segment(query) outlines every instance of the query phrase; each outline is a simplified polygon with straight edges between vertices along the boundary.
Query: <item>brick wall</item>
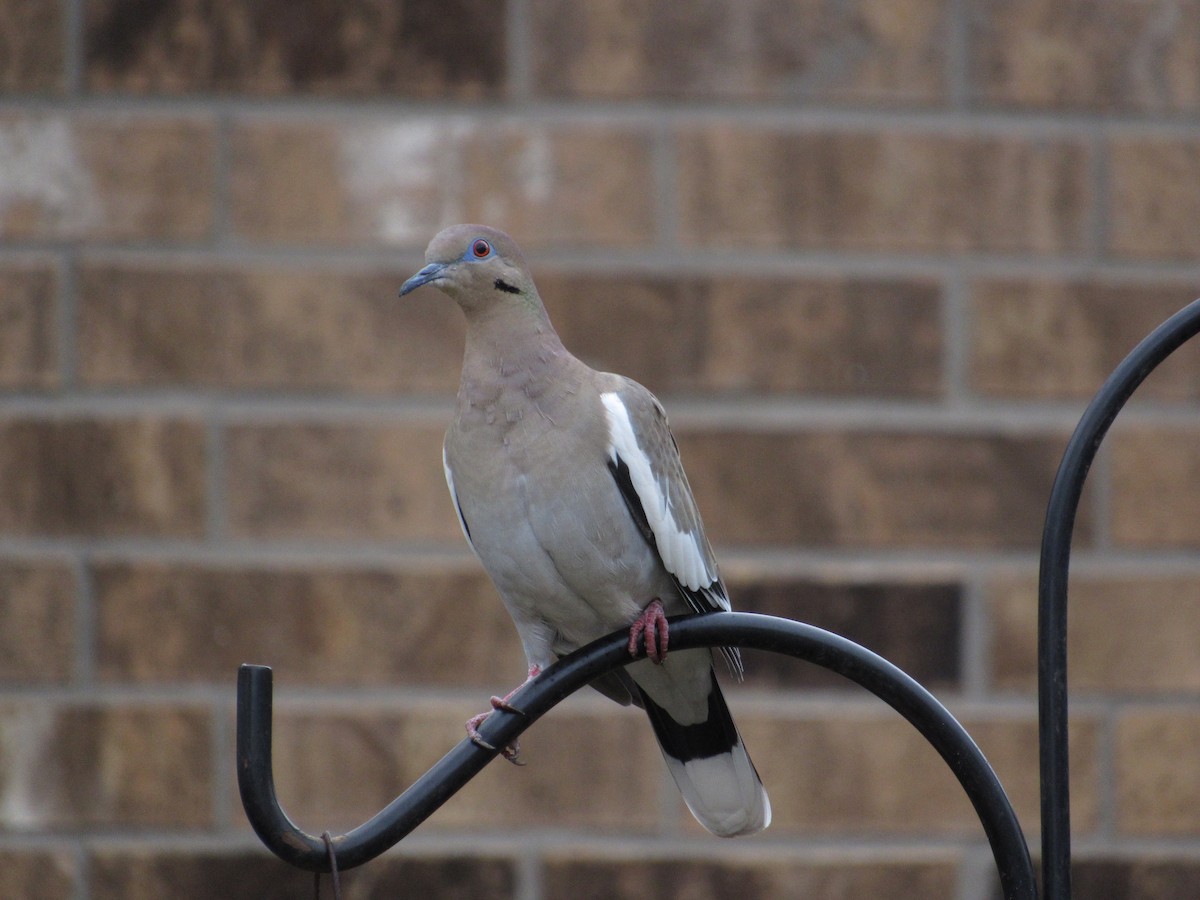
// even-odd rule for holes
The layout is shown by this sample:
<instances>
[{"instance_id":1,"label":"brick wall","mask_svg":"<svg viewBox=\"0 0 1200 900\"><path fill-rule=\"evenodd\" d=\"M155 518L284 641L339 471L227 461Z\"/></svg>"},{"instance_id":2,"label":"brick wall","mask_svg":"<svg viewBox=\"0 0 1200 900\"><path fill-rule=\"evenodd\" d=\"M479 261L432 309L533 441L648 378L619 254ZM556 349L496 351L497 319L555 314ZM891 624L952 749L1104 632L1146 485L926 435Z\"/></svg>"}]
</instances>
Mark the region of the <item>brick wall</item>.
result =
<instances>
[{"instance_id":1,"label":"brick wall","mask_svg":"<svg viewBox=\"0 0 1200 900\"><path fill-rule=\"evenodd\" d=\"M560 0L286 3L0 0L0 896L78 900L306 896L309 880L262 853L243 820L232 780L233 689L237 664L255 660L277 668L277 775L284 804L307 829L346 828L374 812L459 739L463 720L525 671L513 630L458 534L442 480L439 447L457 377L463 330L458 311L436 292L394 296L441 224L484 219L521 239L564 340L588 361L638 377L665 399L737 607L811 620L868 644L928 683L965 722L999 770L1031 841L1037 832L1034 654L1036 550L1046 495L1066 437L1097 384L1138 338L1200 291L1200 1L732 0L699 4ZM694 827L665 775L645 721L596 697L576 697L526 736L526 769L494 764L387 859L347 875L347 895L510 898L911 897L980 900L993 896L990 856L968 804L935 754L883 706L796 662L756 655L730 699L776 806L775 824L762 838L721 843ZM1200 355L1187 347L1148 382L1094 467L1079 526L1071 620L1077 897L1193 898L1200 875Z\"/></svg>"}]
</instances>

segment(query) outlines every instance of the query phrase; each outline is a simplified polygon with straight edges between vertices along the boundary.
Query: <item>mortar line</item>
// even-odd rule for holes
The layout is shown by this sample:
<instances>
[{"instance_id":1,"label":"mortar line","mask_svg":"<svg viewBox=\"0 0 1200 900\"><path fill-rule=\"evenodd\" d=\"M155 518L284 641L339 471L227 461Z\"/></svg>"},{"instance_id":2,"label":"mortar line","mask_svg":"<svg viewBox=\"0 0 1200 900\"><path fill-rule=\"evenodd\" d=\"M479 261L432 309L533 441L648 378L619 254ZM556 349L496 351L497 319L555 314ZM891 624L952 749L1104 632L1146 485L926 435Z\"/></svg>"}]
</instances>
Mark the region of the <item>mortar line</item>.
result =
<instances>
[{"instance_id":1,"label":"mortar line","mask_svg":"<svg viewBox=\"0 0 1200 900\"><path fill-rule=\"evenodd\" d=\"M980 702L990 696L992 659L991 654L991 623L986 598L986 590L980 576L972 574L962 581L962 635L960 640L962 687L963 697Z\"/></svg>"},{"instance_id":2,"label":"mortar line","mask_svg":"<svg viewBox=\"0 0 1200 900\"><path fill-rule=\"evenodd\" d=\"M543 861L540 856L536 843L531 842L514 858L515 872L515 879L514 900L542 900L543 892Z\"/></svg>"},{"instance_id":3,"label":"mortar line","mask_svg":"<svg viewBox=\"0 0 1200 900\"><path fill-rule=\"evenodd\" d=\"M1011 110L992 108L882 107L829 104L798 107L789 99L768 100L730 99L698 105L684 101L668 104L651 100L539 99L517 105L478 100L436 106L423 99L372 98L254 97L196 93L176 96L139 96L119 94L84 94L66 105L61 98L32 95L14 95L0 98L0 112L57 112L68 106L82 114L125 114L144 119L214 116L224 113L277 121L323 120L340 121L357 118L445 120L470 118L483 123L502 121L536 121L553 124L610 124L616 126L649 126L659 122L695 125L720 123L796 132L816 129L913 133L940 132L956 135L972 133L1026 137L1058 136L1084 138L1099 124L1108 129L1160 136L1194 137L1200 134L1200 123L1189 112L1143 114L1132 112L1113 113L1071 109Z\"/></svg>"},{"instance_id":4,"label":"mortar line","mask_svg":"<svg viewBox=\"0 0 1200 900\"><path fill-rule=\"evenodd\" d=\"M72 566L76 587L74 640L73 671L70 683L76 689L86 689L94 687L96 679L97 612L94 581L89 561L84 553L76 553Z\"/></svg>"},{"instance_id":5,"label":"mortar line","mask_svg":"<svg viewBox=\"0 0 1200 900\"><path fill-rule=\"evenodd\" d=\"M966 406L972 401L969 372L971 329L973 324L968 308L968 299L969 290L967 277L961 265L953 266L943 283L941 324L944 344L942 356L944 391L947 402L953 406Z\"/></svg>"},{"instance_id":6,"label":"mortar line","mask_svg":"<svg viewBox=\"0 0 1200 900\"><path fill-rule=\"evenodd\" d=\"M528 0L508 0L505 23L506 35L506 96L509 103L518 105L522 110L533 101L533 77L532 64L533 44L531 32L531 18Z\"/></svg>"},{"instance_id":7,"label":"mortar line","mask_svg":"<svg viewBox=\"0 0 1200 900\"><path fill-rule=\"evenodd\" d=\"M74 249L65 249L59 252L56 267L57 288L55 293L57 301L55 323L57 332L56 343L58 372L61 380L59 391L69 391L78 387L79 363L78 330L78 261Z\"/></svg>"},{"instance_id":8,"label":"mortar line","mask_svg":"<svg viewBox=\"0 0 1200 900\"><path fill-rule=\"evenodd\" d=\"M680 253L680 242L679 238L681 226L677 187L677 170L678 160L677 133L669 124L661 123L653 130L651 155L651 168L654 187L654 216L656 221L657 247L660 253L675 259Z\"/></svg>"},{"instance_id":9,"label":"mortar line","mask_svg":"<svg viewBox=\"0 0 1200 900\"><path fill-rule=\"evenodd\" d=\"M1096 832L1103 840L1115 841L1121 838L1118 830L1119 814L1117 795L1117 763L1116 756L1118 705L1110 699L1105 703L1106 709L1099 718L1097 756L1096 760L1098 787Z\"/></svg>"},{"instance_id":10,"label":"mortar line","mask_svg":"<svg viewBox=\"0 0 1200 900\"><path fill-rule=\"evenodd\" d=\"M1097 262L1104 259L1108 250L1111 232L1110 173L1110 161L1107 134L1103 123L1093 126L1090 141L1091 148L1088 183L1092 196L1090 218L1086 225L1085 246L1090 245L1091 253Z\"/></svg>"},{"instance_id":11,"label":"mortar line","mask_svg":"<svg viewBox=\"0 0 1200 900\"><path fill-rule=\"evenodd\" d=\"M218 832L228 831L234 827L235 808L233 801L233 781L232 772L236 767L233 731L230 726L231 711L229 702L218 700L210 707L211 723L211 741L210 745L212 781L211 790L212 816L212 827Z\"/></svg>"},{"instance_id":12,"label":"mortar line","mask_svg":"<svg viewBox=\"0 0 1200 900\"><path fill-rule=\"evenodd\" d=\"M206 423L205 430L206 472L206 500L207 510L206 525L207 541L214 544L219 544L228 538L228 503L224 424L219 417L213 416Z\"/></svg>"},{"instance_id":13,"label":"mortar line","mask_svg":"<svg viewBox=\"0 0 1200 900\"><path fill-rule=\"evenodd\" d=\"M86 23L85 0L66 0L64 11L65 16L64 31L64 79L68 98L76 100L84 96L85 54L85 33Z\"/></svg>"},{"instance_id":14,"label":"mortar line","mask_svg":"<svg viewBox=\"0 0 1200 900\"><path fill-rule=\"evenodd\" d=\"M76 869L77 878L73 895L73 900L90 900L92 894L91 889L91 854L90 849L85 838L80 837L73 840L73 853Z\"/></svg>"},{"instance_id":15,"label":"mortar line","mask_svg":"<svg viewBox=\"0 0 1200 900\"><path fill-rule=\"evenodd\" d=\"M969 112L971 95L970 88L971 81L969 68L970 54L970 30L969 11L965 0L951 0L947 10L946 35L945 47L946 55L943 71L947 86L948 100L950 108Z\"/></svg>"},{"instance_id":16,"label":"mortar line","mask_svg":"<svg viewBox=\"0 0 1200 900\"><path fill-rule=\"evenodd\" d=\"M1044 278L1105 280L1120 283L1192 286L1200 275L1200 260L1097 260L1089 255L1059 255L971 253L965 256L942 256L897 250L875 253L814 247L797 249L652 247L646 248L590 247L530 248L529 256L536 273L605 273L617 268L647 275L773 278L789 277L842 278L849 276L928 280L947 278L959 267L968 266L972 277L1022 279ZM232 265L286 268L290 271L325 271L350 274L406 274L421 260L421 247L382 245L344 247L330 244L253 245L231 240L215 246L208 243L92 242L77 248L83 261L131 265L189 266L214 269ZM59 240L8 240L0 248L0 261L77 250L76 243Z\"/></svg>"}]
</instances>

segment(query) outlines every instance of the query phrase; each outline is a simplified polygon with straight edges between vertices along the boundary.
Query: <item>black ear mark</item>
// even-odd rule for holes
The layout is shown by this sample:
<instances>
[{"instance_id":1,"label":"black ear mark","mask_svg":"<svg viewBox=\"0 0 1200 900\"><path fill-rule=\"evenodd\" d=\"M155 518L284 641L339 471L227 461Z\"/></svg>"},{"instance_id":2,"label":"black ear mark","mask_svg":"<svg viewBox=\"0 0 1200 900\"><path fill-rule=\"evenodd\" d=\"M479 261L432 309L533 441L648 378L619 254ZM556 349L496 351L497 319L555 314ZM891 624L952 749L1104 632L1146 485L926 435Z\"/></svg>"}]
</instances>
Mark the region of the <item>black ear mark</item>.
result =
<instances>
[{"instance_id":1,"label":"black ear mark","mask_svg":"<svg viewBox=\"0 0 1200 900\"><path fill-rule=\"evenodd\" d=\"M520 289L500 279L496 279L494 283L494 287L499 290L510 293L516 294L520 294Z\"/></svg>"}]
</instances>

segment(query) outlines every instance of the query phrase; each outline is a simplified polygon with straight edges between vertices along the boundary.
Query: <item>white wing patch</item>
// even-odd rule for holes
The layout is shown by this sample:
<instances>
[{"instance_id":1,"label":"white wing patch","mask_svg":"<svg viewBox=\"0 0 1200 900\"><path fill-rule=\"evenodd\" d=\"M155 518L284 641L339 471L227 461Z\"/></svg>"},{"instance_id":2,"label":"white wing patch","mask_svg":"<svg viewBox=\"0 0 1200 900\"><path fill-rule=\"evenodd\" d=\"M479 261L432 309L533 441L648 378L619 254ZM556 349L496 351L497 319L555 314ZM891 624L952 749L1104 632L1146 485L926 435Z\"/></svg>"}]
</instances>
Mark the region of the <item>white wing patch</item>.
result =
<instances>
[{"instance_id":1,"label":"white wing patch","mask_svg":"<svg viewBox=\"0 0 1200 900\"><path fill-rule=\"evenodd\" d=\"M445 447L443 446L442 458L444 471L456 516L469 547L475 552L475 548L471 539L468 526L462 513L461 508L454 485L453 475L446 454Z\"/></svg>"},{"instance_id":2,"label":"white wing patch","mask_svg":"<svg viewBox=\"0 0 1200 900\"><path fill-rule=\"evenodd\" d=\"M632 485L640 500L660 556L668 572L689 590L696 591L710 587L717 579L717 574L709 570L698 536L680 529L669 506L666 485L655 475L649 459L639 445L628 411L619 395L614 392L606 392L600 396L606 410L610 442L609 455L613 462L623 461L628 468Z\"/></svg>"}]
</instances>

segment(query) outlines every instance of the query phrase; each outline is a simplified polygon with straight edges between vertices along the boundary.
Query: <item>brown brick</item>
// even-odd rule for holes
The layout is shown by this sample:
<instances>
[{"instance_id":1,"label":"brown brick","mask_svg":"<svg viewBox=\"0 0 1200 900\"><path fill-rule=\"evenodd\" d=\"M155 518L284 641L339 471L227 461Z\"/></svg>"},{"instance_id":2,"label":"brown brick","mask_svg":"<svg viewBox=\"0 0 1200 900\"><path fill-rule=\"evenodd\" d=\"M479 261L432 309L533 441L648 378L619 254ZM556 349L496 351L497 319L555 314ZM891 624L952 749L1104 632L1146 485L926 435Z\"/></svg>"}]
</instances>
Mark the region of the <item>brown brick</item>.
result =
<instances>
[{"instance_id":1,"label":"brown brick","mask_svg":"<svg viewBox=\"0 0 1200 900\"><path fill-rule=\"evenodd\" d=\"M1076 858L1072 865L1072 891L1080 898L1095 897L1152 898L1154 900L1192 900L1200 883L1200 864L1189 858L1164 858L1161 852L1142 858Z\"/></svg>"},{"instance_id":2,"label":"brown brick","mask_svg":"<svg viewBox=\"0 0 1200 900\"><path fill-rule=\"evenodd\" d=\"M0 0L0 93L38 93L61 94L65 89L66 5L61 3L47 3L42 0Z\"/></svg>"},{"instance_id":3,"label":"brown brick","mask_svg":"<svg viewBox=\"0 0 1200 900\"><path fill-rule=\"evenodd\" d=\"M212 741L209 714L197 709L144 706L122 708L77 706L52 707L41 703L6 703L0 707L0 724L6 739L0 750L0 827L24 830L128 826L199 827L211 824Z\"/></svg>"},{"instance_id":4,"label":"brown brick","mask_svg":"<svg viewBox=\"0 0 1200 900\"><path fill-rule=\"evenodd\" d=\"M499 760L492 763L431 817L423 828L486 829L522 827L581 827L645 832L659 825L660 792L669 786L650 725L641 711L602 702L594 712L557 709L520 738L524 767L515 768ZM465 738L464 723L469 716L487 708L487 693L481 693L476 703L441 703L401 714L380 709L334 714L276 708L275 771L280 800L299 823L318 822L324 827L347 828L366 820Z\"/></svg>"},{"instance_id":5,"label":"brown brick","mask_svg":"<svg viewBox=\"0 0 1200 900\"><path fill-rule=\"evenodd\" d=\"M1182 138L1140 137L1116 137L1111 141L1109 171L1111 197L1109 203L1111 222L1108 232L1108 249L1113 255L1149 259L1193 259L1200 254L1200 235L1193 226L1200 217L1200 140Z\"/></svg>"},{"instance_id":6,"label":"brown brick","mask_svg":"<svg viewBox=\"0 0 1200 900\"><path fill-rule=\"evenodd\" d=\"M1125 284L1088 281L1041 281L1005 280L979 282L972 286L972 329L971 370L973 387L991 396L1031 398L1091 397L1117 365L1139 341L1195 297L1196 287L1182 284ZM1196 399L1200 394L1200 358L1186 352L1175 354L1141 386L1137 395L1176 401Z\"/></svg>"},{"instance_id":7,"label":"brown brick","mask_svg":"<svg viewBox=\"0 0 1200 900\"><path fill-rule=\"evenodd\" d=\"M1200 505L1200 434L1196 429L1154 428L1133 430L1118 429L1114 435L1112 455L1113 487L1111 528L1114 541L1122 545L1137 547L1200 547L1200 518L1195 514Z\"/></svg>"},{"instance_id":8,"label":"brown brick","mask_svg":"<svg viewBox=\"0 0 1200 900\"><path fill-rule=\"evenodd\" d=\"M236 896L261 900L292 900L313 895L313 876L262 852L220 851L190 853L185 851L101 849L91 857L92 900L157 900L166 896L181 900L227 900ZM462 856L384 858L340 875L341 886L348 900L405 896L435 896L440 900L507 900L514 896L514 868L511 860L476 855ZM329 876L322 876L322 891L330 891Z\"/></svg>"},{"instance_id":9,"label":"brown brick","mask_svg":"<svg viewBox=\"0 0 1200 900\"><path fill-rule=\"evenodd\" d=\"M946 763L912 726L895 716L842 709L824 718L738 714L738 726L771 798L774 815L772 830L778 833L797 832L861 834L982 835L981 825L968 799ZM1036 716L1000 718L958 716L991 763L1027 830L1035 831L1039 808ZM1096 758L1100 731L1094 721L1078 720L1071 727L1071 781L1073 821L1079 833L1090 831L1098 824L1099 779Z\"/></svg>"},{"instance_id":10,"label":"brown brick","mask_svg":"<svg viewBox=\"0 0 1200 900\"><path fill-rule=\"evenodd\" d=\"M321 425L293 424L236 426L229 430L227 460L231 528L238 534L269 537L314 536L337 538L422 539L459 542L463 540L446 487L441 455L444 425L377 425L365 423L358 425Z\"/></svg>"},{"instance_id":11,"label":"brown brick","mask_svg":"<svg viewBox=\"0 0 1200 900\"><path fill-rule=\"evenodd\" d=\"M76 886L78 876L77 867L69 851L47 851L32 849L0 849L0 895L9 898L37 898L41 900L71 900L79 895Z\"/></svg>"},{"instance_id":12,"label":"brown brick","mask_svg":"<svg viewBox=\"0 0 1200 900\"><path fill-rule=\"evenodd\" d=\"M111 386L207 386L258 389L294 388L382 393L455 391L461 362L464 326L455 304L432 292L397 301L396 288L410 272L365 276L285 270L92 265L82 272L80 310L81 375L88 384ZM541 274L537 258L531 263L556 327L570 349L597 367L630 375L659 391L800 392L835 395L936 396L941 384L940 296L932 285L908 281L721 279ZM662 341L669 336L676 353L661 353Z\"/></svg>"},{"instance_id":13,"label":"brown brick","mask_svg":"<svg viewBox=\"0 0 1200 900\"><path fill-rule=\"evenodd\" d=\"M9 419L0 421L0 531L12 534L93 535L198 535L202 529L204 509L203 430L197 423L174 420L148 419L85 420L81 419Z\"/></svg>"},{"instance_id":14,"label":"brown brick","mask_svg":"<svg viewBox=\"0 0 1200 900\"><path fill-rule=\"evenodd\" d=\"M1118 716L1116 732L1117 821L1119 829L1125 834L1175 836L1194 835L1200 827L1200 768L1195 765L1195 748L1200 740L1200 715L1190 709L1129 709Z\"/></svg>"},{"instance_id":15,"label":"brown brick","mask_svg":"<svg viewBox=\"0 0 1200 900\"><path fill-rule=\"evenodd\" d=\"M834 546L976 548L1036 547L1039 542L1046 499L1066 436L1014 436L979 433L928 433L832 430L827 432L747 431L677 428L682 455L711 539L719 543ZM1079 541L1086 543L1090 527L1086 508L1081 514Z\"/></svg>"},{"instance_id":16,"label":"brown brick","mask_svg":"<svg viewBox=\"0 0 1200 900\"><path fill-rule=\"evenodd\" d=\"M1036 108L1077 108L1171 112L1194 111L1200 103L1200 7L1192 0L1166 5L1135 3L1094 4L1085 0L1021 0L1002 3L972 0L970 14L972 96L983 104Z\"/></svg>"},{"instance_id":17,"label":"brown brick","mask_svg":"<svg viewBox=\"0 0 1200 900\"><path fill-rule=\"evenodd\" d=\"M1200 582L1195 579L1151 577L1136 580L1125 577L1100 580L1073 578L1069 595L1068 642L1070 686L1073 691L1133 692L1200 692L1200 661L1196 653L1195 635L1178 623L1200 620ZM1036 690L1037 663L1037 585L1033 579L1001 579L989 589L994 628L992 649L997 685L1004 689Z\"/></svg>"},{"instance_id":18,"label":"brown brick","mask_svg":"<svg viewBox=\"0 0 1200 900\"><path fill-rule=\"evenodd\" d=\"M38 115L25 117L0 115L0 146L7 147L7 164L20 170L23 177L0 187L0 239L89 239L111 241L147 240L177 242L207 238L213 223L215 136L211 123L199 119L77 118Z\"/></svg>"},{"instance_id":19,"label":"brown brick","mask_svg":"<svg viewBox=\"0 0 1200 900\"><path fill-rule=\"evenodd\" d=\"M55 317L56 307L57 277L51 268L39 266L6 266L0 270L0 388L48 388L58 384Z\"/></svg>"},{"instance_id":20,"label":"brown brick","mask_svg":"<svg viewBox=\"0 0 1200 900\"><path fill-rule=\"evenodd\" d=\"M844 4L815 0L754 0L735 5L711 2L678 6L642 0L593 2L582 6L562 0L541 0L532 4L534 82L539 93L555 96L618 98L651 97L669 99L821 99L845 102L922 104L936 102L944 96L946 2L922 0L906 5L903 16L887 0L857 0Z\"/></svg>"},{"instance_id":21,"label":"brown brick","mask_svg":"<svg viewBox=\"0 0 1200 900\"><path fill-rule=\"evenodd\" d=\"M247 5L218 0L199 8L182 0L160 3L149 16L132 0L105 0L87 5L85 26L86 84L91 91L144 94L231 93L273 96L298 92L337 96L381 95L451 99L494 97L502 92L506 61L504 33L505 1L459 0L443 3L360 0L330 6L281 2Z\"/></svg>"},{"instance_id":22,"label":"brown brick","mask_svg":"<svg viewBox=\"0 0 1200 900\"><path fill-rule=\"evenodd\" d=\"M543 880L546 900L640 900L651 897L667 900L723 900L734 897L803 897L807 900L843 900L862 897L904 897L953 900L956 896L956 866L953 860L929 861L862 862L854 861L783 862L771 861L743 862L688 858L608 858L593 860L579 854L568 857L555 855L547 860Z\"/></svg>"},{"instance_id":23,"label":"brown brick","mask_svg":"<svg viewBox=\"0 0 1200 900\"><path fill-rule=\"evenodd\" d=\"M935 396L941 387L941 344L939 295L935 287L921 282L784 280L755 278L675 279L652 277L552 276L538 276L539 289L564 343L576 354L596 367L625 374L650 386L656 392L679 391L779 393L804 392L834 395ZM661 344L668 335L674 352L664 355ZM905 341L896 341L897 332L904 332Z\"/></svg>"},{"instance_id":24,"label":"brown brick","mask_svg":"<svg viewBox=\"0 0 1200 900\"><path fill-rule=\"evenodd\" d=\"M652 238L654 228L649 138L637 132L607 128L508 122L478 124L463 120L410 118L393 122L279 123L238 125L232 137L232 214L235 231L251 240L275 243L388 244L423 249L440 227L455 221L488 221L511 231L524 246L573 244L637 247Z\"/></svg>"},{"instance_id":25,"label":"brown brick","mask_svg":"<svg viewBox=\"0 0 1200 900\"><path fill-rule=\"evenodd\" d=\"M1082 249L1092 199L1088 183L1089 155L1081 141L1045 139L1034 142L1011 137L959 136L898 132L802 132L748 129L743 125L719 125L679 133L679 194L682 240L691 245L707 247L793 247L910 252L1072 252Z\"/></svg>"},{"instance_id":26,"label":"brown brick","mask_svg":"<svg viewBox=\"0 0 1200 900\"><path fill-rule=\"evenodd\" d=\"M473 685L495 691L520 680L525 659L514 628L490 582L476 565L454 571L307 569L206 569L183 565L103 565L95 571L98 673L104 681L205 681L230 685L240 662L271 664L286 684ZM453 627L450 621L471 623L467 628Z\"/></svg>"},{"instance_id":27,"label":"brown brick","mask_svg":"<svg viewBox=\"0 0 1200 900\"><path fill-rule=\"evenodd\" d=\"M301 388L311 390L345 389L373 393L455 391L461 362L464 326L456 305L438 294L397 300L397 291L407 274L364 276L293 271L181 267L130 267L101 265L85 267L81 276L80 321L80 374L87 384L109 386L193 386L250 389Z\"/></svg>"},{"instance_id":28,"label":"brown brick","mask_svg":"<svg viewBox=\"0 0 1200 900\"><path fill-rule=\"evenodd\" d=\"M0 561L0 621L5 625L0 631L0 682L35 683L65 682L73 672L76 582L71 570L63 565L48 563L29 563Z\"/></svg>"},{"instance_id":29,"label":"brown brick","mask_svg":"<svg viewBox=\"0 0 1200 900\"><path fill-rule=\"evenodd\" d=\"M744 583L729 578L730 593L736 610L784 617L821 627L856 641L879 654L931 689L958 688L960 676L961 587L953 584L861 583L834 583L811 581L754 580ZM755 687L791 688L852 688L851 682L814 665L800 664L781 654L744 650L747 683Z\"/></svg>"}]
</instances>

